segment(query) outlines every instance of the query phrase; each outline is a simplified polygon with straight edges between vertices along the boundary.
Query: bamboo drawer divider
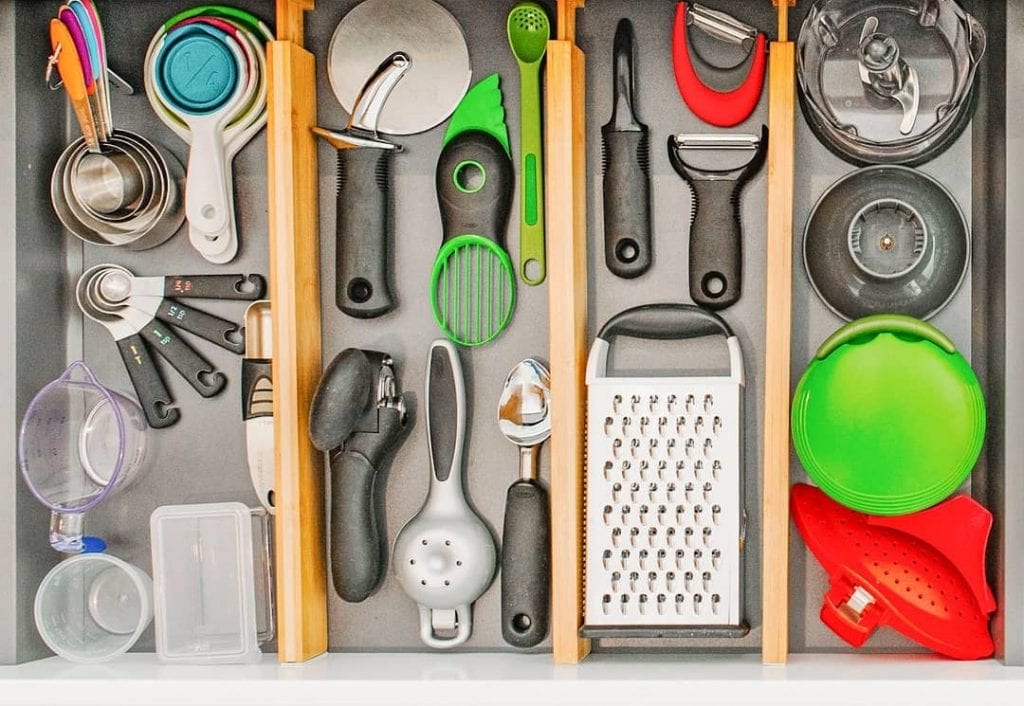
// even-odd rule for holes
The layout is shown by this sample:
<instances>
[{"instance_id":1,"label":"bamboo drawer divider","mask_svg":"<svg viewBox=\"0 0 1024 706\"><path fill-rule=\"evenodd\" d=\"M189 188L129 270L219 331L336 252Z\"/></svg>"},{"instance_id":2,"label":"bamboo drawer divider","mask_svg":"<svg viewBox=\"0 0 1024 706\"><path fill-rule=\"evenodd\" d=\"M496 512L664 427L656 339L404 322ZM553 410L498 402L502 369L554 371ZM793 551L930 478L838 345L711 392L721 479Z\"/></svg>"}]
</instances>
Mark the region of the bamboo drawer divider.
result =
<instances>
[{"instance_id":1,"label":"bamboo drawer divider","mask_svg":"<svg viewBox=\"0 0 1024 706\"><path fill-rule=\"evenodd\" d=\"M304 12L313 9L313 0L277 0L277 39L268 46L269 87L268 104L268 160L270 244L270 293L273 309L273 346L275 474L275 558L278 654L280 662L302 662L325 652L328 646L324 479L322 455L312 447L308 433L310 403L321 373L321 336L318 217L317 149L311 129L316 123L316 86L315 57L302 47Z\"/></svg>"}]
</instances>

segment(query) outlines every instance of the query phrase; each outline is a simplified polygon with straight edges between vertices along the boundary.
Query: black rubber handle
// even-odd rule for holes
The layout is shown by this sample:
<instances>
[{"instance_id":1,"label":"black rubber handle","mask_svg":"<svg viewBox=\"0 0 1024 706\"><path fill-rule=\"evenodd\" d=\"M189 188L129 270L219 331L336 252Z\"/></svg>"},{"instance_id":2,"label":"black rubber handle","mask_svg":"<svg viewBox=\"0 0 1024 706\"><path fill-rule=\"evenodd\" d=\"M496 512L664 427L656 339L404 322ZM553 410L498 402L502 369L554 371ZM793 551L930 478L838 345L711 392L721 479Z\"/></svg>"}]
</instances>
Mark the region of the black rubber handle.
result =
<instances>
[{"instance_id":1,"label":"black rubber handle","mask_svg":"<svg viewBox=\"0 0 1024 706\"><path fill-rule=\"evenodd\" d=\"M265 296L266 284L264 277L255 274L247 275L238 274L236 275L223 275L165 276L164 281L164 296L176 298L193 298L256 301Z\"/></svg>"},{"instance_id":2,"label":"black rubber handle","mask_svg":"<svg viewBox=\"0 0 1024 706\"><path fill-rule=\"evenodd\" d=\"M504 521L501 569L501 621L503 637L508 644L521 648L533 647L543 641L549 631L551 562L550 555L550 509L546 489L534 482L522 480L510 486L507 496Z\"/></svg>"},{"instance_id":3,"label":"black rubber handle","mask_svg":"<svg viewBox=\"0 0 1024 706\"><path fill-rule=\"evenodd\" d=\"M360 454L344 451L331 456L331 504L330 539L332 579L335 590L342 599L349 602L360 602L366 599L378 585L384 569L384 555L373 502L373 491L377 470Z\"/></svg>"},{"instance_id":4,"label":"black rubber handle","mask_svg":"<svg viewBox=\"0 0 1024 706\"><path fill-rule=\"evenodd\" d=\"M375 498L378 471L405 435L406 427L402 413L393 408L379 408L377 433L355 433L342 449L332 453L330 459L331 481L331 531L330 538L332 581L336 591L344 601L359 602L370 596L380 584L385 571L387 550L385 539L378 525Z\"/></svg>"},{"instance_id":5,"label":"black rubber handle","mask_svg":"<svg viewBox=\"0 0 1024 706\"><path fill-rule=\"evenodd\" d=\"M272 361L268 359L251 359L247 358L242 360L241 388L242 392L242 420L247 420L255 418L273 416L273 392Z\"/></svg>"},{"instance_id":6,"label":"black rubber handle","mask_svg":"<svg viewBox=\"0 0 1024 706\"><path fill-rule=\"evenodd\" d=\"M134 334L126 338L118 340L117 344L132 384L149 425L157 429L170 427L180 419L180 410L171 406L174 402L148 349L145 344L141 335Z\"/></svg>"},{"instance_id":7,"label":"black rubber handle","mask_svg":"<svg viewBox=\"0 0 1024 706\"><path fill-rule=\"evenodd\" d=\"M728 338L733 335L729 326L721 317L700 307L686 304L665 303L639 306L619 313L607 322L598 334L598 338L608 341L613 337L619 335L635 338L657 340L679 340L718 335Z\"/></svg>"},{"instance_id":8,"label":"black rubber handle","mask_svg":"<svg viewBox=\"0 0 1024 706\"><path fill-rule=\"evenodd\" d=\"M337 157L336 281L336 302L339 309L349 316L362 319L378 317L392 310L395 306L390 279L389 255L391 235L390 179L392 151L372 148L338 150Z\"/></svg>"},{"instance_id":9,"label":"black rubber handle","mask_svg":"<svg viewBox=\"0 0 1024 706\"><path fill-rule=\"evenodd\" d=\"M245 354L245 338L242 326L169 299L163 299L156 315L157 319L191 333L237 354Z\"/></svg>"},{"instance_id":10,"label":"black rubber handle","mask_svg":"<svg viewBox=\"0 0 1024 706\"><path fill-rule=\"evenodd\" d=\"M442 150L436 170L436 184L445 242L468 233L490 239L503 247L510 213L515 177L511 158L496 138L482 131L470 130L456 135Z\"/></svg>"},{"instance_id":11,"label":"black rubber handle","mask_svg":"<svg viewBox=\"0 0 1024 706\"><path fill-rule=\"evenodd\" d=\"M690 295L694 302L708 309L719 310L733 305L740 299L742 291L742 234L739 193L743 183L736 181L694 181L689 182L693 195L689 248L689 285Z\"/></svg>"},{"instance_id":12,"label":"black rubber handle","mask_svg":"<svg viewBox=\"0 0 1024 706\"><path fill-rule=\"evenodd\" d=\"M752 157L746 164L730 169L707 169L688 164L680 155L686 146L675 135L668 137L668 150L670 162L675 170L690 186L693 198L691 214L689 256L689 290L694 302L706 308L716 310L727 308L738 301L742 292L742 247L741 192L750 179L760 170L765 161L768 143L768 129L763 126Z\"/></svg>"},{"instance_id":13,"label":"black rubber handle","mask_svg":"<svg viewBox=\"0 0 1024 706\"><path fill-rule=\"evenodd\" d=\"M639 131L623 132L605 125L603 132L604 180L603 184L604 206L605 261L609 270L618 277L629 279L638 277L648 271L652 263L651 215L651 189L649 171L649 134L646 127Z\"/></svg>"},{"instance_id":14,"label":"black rubber handle","mask_svg":"<svg viewBox=\"0 0 1024 706\"><path fill-rule=\"evenodd\" d=\"M154 347L157 353L170 363L203 398L213 397L223 390L227 381L226 377L188 345L168 326L153 320L140 333L144 340Z\"/></svg>"}]
</instances>

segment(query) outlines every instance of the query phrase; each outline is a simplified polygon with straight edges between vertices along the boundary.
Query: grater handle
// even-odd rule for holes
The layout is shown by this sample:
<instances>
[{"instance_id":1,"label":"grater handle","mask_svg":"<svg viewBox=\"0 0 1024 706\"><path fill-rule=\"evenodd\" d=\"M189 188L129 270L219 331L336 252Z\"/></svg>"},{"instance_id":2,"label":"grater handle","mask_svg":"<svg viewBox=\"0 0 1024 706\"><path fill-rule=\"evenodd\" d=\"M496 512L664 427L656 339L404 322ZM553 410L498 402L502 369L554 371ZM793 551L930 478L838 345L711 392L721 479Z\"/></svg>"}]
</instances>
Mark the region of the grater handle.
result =
<instances>
[{"instance_id":1,"label":"grater handle","mask_svg":"<svg viewBox=\"0 0 1024 706\"><path fill-rule=\"evenodd\" d=\"M647 305L633 308L620 313L607 322L598 335L599 338L610 342L611 338L618 336L655 340L681 340L719 335L729 338L733 336L731 329L723 319L714 313L693 305L664 303Z\"/></svg>"}]
</instances>

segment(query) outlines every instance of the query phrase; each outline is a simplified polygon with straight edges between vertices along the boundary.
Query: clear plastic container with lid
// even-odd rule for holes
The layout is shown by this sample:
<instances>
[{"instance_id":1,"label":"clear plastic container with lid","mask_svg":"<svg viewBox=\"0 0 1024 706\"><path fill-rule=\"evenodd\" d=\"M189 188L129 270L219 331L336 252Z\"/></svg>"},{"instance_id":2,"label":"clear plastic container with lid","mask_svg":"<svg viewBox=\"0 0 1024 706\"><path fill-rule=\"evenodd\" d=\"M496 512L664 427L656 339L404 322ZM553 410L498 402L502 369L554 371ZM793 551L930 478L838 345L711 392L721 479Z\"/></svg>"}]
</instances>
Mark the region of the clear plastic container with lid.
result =
<instances>
[{"instance_id":1,"label":"clear plastic container with lid","mask_svg":"<svg viewBox=\"0 0 1024 706\"><path fill-rule=\"evenodd\" d=\"M168 662L206 663L248 663L258 661L261 655L260 646L273 637L273 613L268 516L264 509L251 509L240 502L196 505L166 506L157 509L151 516L151 527L156 635L156 651L161 660Z\"/></svg>"}]
</instances>

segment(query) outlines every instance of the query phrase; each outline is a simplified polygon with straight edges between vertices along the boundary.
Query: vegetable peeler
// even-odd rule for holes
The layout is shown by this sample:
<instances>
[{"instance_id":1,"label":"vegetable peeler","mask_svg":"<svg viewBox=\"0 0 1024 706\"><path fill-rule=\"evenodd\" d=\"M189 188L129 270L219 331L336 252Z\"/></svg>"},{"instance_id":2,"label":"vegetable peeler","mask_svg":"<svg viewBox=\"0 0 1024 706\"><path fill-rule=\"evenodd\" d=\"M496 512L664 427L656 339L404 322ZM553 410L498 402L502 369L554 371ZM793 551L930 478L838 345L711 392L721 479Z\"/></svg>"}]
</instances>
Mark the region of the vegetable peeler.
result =
<instances>
[{"instance_id":1,"label":"vegetable peeler","mask_svg":"<svg viewBox=\"0 0 1024 706\"><path fill-rule=\"evenodd\" d=\"M691 217L689 256L689 289L694 302L708 309L719 310L735 304L742 294L742 233L740 195L746 184L763 166L767 152L768 130L764 125L760 135L744 134L684 134L670 136L668 140L669 159L675 170L690 186L693 197ZM740 151L753 151L753 156L745 165L724 169L711 169L685 161L683 154L688 151Z\"/></svg>"},{"instance_id":2,"label":"vegetable peeler","mask_svg":"<svg viewBox=\"0 0 1024 706\"><path fill-rule=\"evenodd\" d=\"M724 12L710 9L696 3L681 2L677 7L673 31L673 61L677 86L684 101L693 113L707 123L721 127L732 127L744 121L752 114L760 99L766 71L767 55L765 35L753 27ZM714 39L741 47L748 52L745 59L732 67L721 67L706 61L695 49L691 29L700 30Z\"/></svg>"}]
</instances>

